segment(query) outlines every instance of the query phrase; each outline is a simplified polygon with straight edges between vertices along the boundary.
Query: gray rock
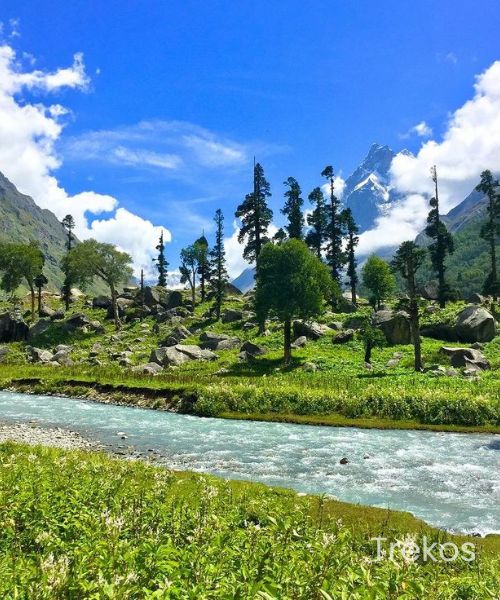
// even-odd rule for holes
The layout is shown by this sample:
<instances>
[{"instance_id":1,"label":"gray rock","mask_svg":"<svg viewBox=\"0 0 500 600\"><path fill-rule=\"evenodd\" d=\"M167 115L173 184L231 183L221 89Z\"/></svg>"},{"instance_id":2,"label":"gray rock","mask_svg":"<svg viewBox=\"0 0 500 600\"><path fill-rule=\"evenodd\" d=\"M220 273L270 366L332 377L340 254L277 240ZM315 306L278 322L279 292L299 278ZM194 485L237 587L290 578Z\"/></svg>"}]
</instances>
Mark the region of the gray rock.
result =
<instances>
[{"instance_id":1,"label":"gray rock","mask_svg":"<svg viewBox=\"0 0 500 600\"><path fill-rule=\"evenodd\" d=\"M245 341L240 348L240 353L246 353L253 357L266 354L267 350L264 348L250 341Z\"/></svg>"},{"instance_id":2,"label":"gray rock","mask_svg":"<svg viewBox=\"0 0 500 600\"><path fill-rule=\"evenodd\" d=\"M51 360L52 362L56 362L61 365L68 366L70 366L74 364L74 362L69 355L69 351L67 351L62 350L57 352L52 356Z\"/></svg>"},{"instance_id":3,"label":"gray rock","mask_svg":"<svg viewBox=\"0 0 500 600\"><path fill-rule=\"evenodd\" d=\"M176 350L188 356L192 360L214 361L218 359L217 355L211 351L207 349L203 349L198 346L194 345L183 345L179 344L175 346Z\"/></svg>"},{"instance_id":4,"label":"gray rock","mask_svg":"<svg viewBox=\"0 0 500 600\"><path fill-rule=\"evenodd\" d=\"M39 315L39 316L43 318L53 318L54 314L55 314L55 310L54 310L45 304L43 302L40 308Z\"/></svg>"},{"instance_id":5,"label":"gray rock","mask_svg":"<svg viewBox=\"0 0 500 600\"><path fill-rule=\"evenodd\" d=\"M384 334L388 343L392 345L403 345L411 343L410 319L407 313L403 311L394 312L385 310L375 312L373 320L374 326L380 329Z\"/></svg>"},{"instance_id":6,"label":"gray rock","mask_svg":"<svg viewBox=\"0 0 500 600\"><path fill-rule=\"evenodd\" d=\"M85 314L81 313L76 313L67 318L64 324L64 328L68 331L73 331L80 328L90 325L90 320Z\"/></svg>"},{"instance_id":7,"label":"gray rock","mask_svg":"<svg viewBox=\"0 0 500 600\"><path fill-rule=\"evenodd\" d=\"M243 319L243 311L234 309L227 309L222 313L221 318L222 323L226 323L224 324L240 321Z\"/></svg>"},{"instance_id":8,"label":"gray rock","mask_svg":"<svg viewBox=\"0 0 500 600\"><path fill-rule=\"evenodd\" d=\"M143 364L132 368L132 371L135 373L150 375L156 375L163 371L163 367L158 364L154 362Z\"/></svg>"},{"instance_id":9,"label":"gray rock","mask_svg":"<svg viewBox=\"0 0 500 600\"><path fill-rule=\"evenodd\" d=\"M352 329L347 329L347 330L337 333L332 339L332 343L335 344L343 344L352 341L354 338L354 330Z\"/></svg>"},{"instance_id":10,"label":"gray rock","mask_svg":"<svg viewBox=\"0 0 500 600\"><path fill-rule=\"evenodd\" d=\"M400 360L396 358L391 358L387 363L387 367L390 368L394 368L398 366L400 361Z\"/></svg>"},{"instance_id":11,"label":"gray rock","mask_svg":"<svg viewBox=\"0 0 500 600\"><path fill-rule=\"evenodd\" d=\"M315 363L309 362L305 362L301 367L303 371L308 372L316 372L318 369L317 365Z\"/></svg>"},{"instance_id":12,"label":"gray rock","mask_svg":"<svg viewBox=\"0 0 500 600\"><path fill-rule=\"evenodd\" d=\"M309 339L316 340L320 338L329 331L329 328L325 325L320 324L315 322L307 322L300 320L294 320L293 323L293 332L295 337L299 337L304 336Z\"/></svg>"},{"instance_id":13,"label":"gray rock","mask_svg":"<svg viewBox=\"0 0 500 600\"><path fill-rule=\"evenodd\" d=\"M94 297L92 301L92 307L95 308L104 309L108 309L110 308L112 303L111 298L110 298L106 296L102 295L100 296Z\"/></svg>"},{"instance_id":14,"label":"gray rock","mask_svg":"<svg viewBox=\"0 0 500 600\"><path fill-rule=\"evenodd\" d=\"M366 319L362 317L358 316L351 316L345 321L344 326L345 328L350 329L358 330L362 328L365 323Z\"/></svg>"},{"instance_id":15,"label":"gray rock","mask_svg":"<svg viewBox=\"0 0 500 600\"><path fill-rule=\"evenodd\" d=\"M6 360L10 351L9 348L5 347L0 347L0 364L4 363Z\"/></svg>"},{"instance_id":16,"label":"gray rock","mask_svg":"<svg viewBox=\"0 0 500 600\"><path fill-rule=\"evenodd\" d=\"M455 342L459 341L457 333L454 327L445 323L437 323L421 328L421 335L424 337L451 342Z\"/></svg>"},{"instance_id":17,"label":"gray rock","mask_svg":"<svg viewBox=\"0 0 500 600\"><path fill-rule=\"evenodd\" d=\"M482 370L489 369L490 367L489 363L482 353L478 350L471 348L462 348L442 347L439 351L451 358L451 365L456 368L463 367L477 368Z\"/></svg>"},{"instance_id":18,"label":"gray rock","mask_svg":"<svg viewBox=\"0 0 500 600\"><path fill-rule=\"evenodd\" d=\"M52 322L47 319L41 319L35 323L29 330L29 339L33 339L45 333L52 326Z\"/></svg>"},{"instance_id":19,"label":"gray rock","mask_svg":"<svg viewBox=\"0 0 500 600\"><path fill-rule=\"evenodd\" d=\"M59 345L55 347L54 351L55 353L60 352L64 352L68 353L71 352L72 348L72 346L63 344L59 344Z\"/></svg>"},{"instance_id":20,"label":"gray rock","mask_svg":"<svg viewBox=\"0 0 500 600\"><path fill-rule=\"evenodd\" d=\"M488 342L494 339L497 329L495 319L492 314L488 312L485 308L475 305L470 305L458 314L455 330L460 341L469 343L478 342Z\"/></svg>"},{"instance_id":21,"label":"gray rock","mask_svg":"<svg viewBox=\"0 0 500 600\"><path fill-rule=\"evenodd\" d=\"M333 321L329 323L330 330L331 329L335 331L339 331L343 329L343 323L339 321ZM356 327L349 326L354 329Z\"/></svg>"},{"instance_id":22,"label":"gray rock","mask_svg":"<svg viewBox=\"0 0 500 600\"><path fill-rule=\"evenodd\" d=\"M65 313L63 309L56 309L51 317L51 320L55 321L56 320L63 320L65 317Z\"/></svg>"},{"instance_id":23,"label":"gray rock","mask_svg":"<svg viewBox=\"0 0 500 600\"><path fill-rule=\"evenodd\" d=\"M431 280L418 287L417 292L422 298L429 300L438 300L439 290L438 282L434 280Z\"/></svg>"},{"instance_id":24,"label":"gray rock","mask_svg":"<svg viewBox=\"0 0 500 600\"><path fill-rule=\"evenodd\" d=\"M469 294L466 299L466 301L471 303L474 304L479 304L477 305L484 304L486 301L486 297L478 293L473 293Z\"/></svg>"},{"instance_id":25,"label":"gray rock","mask_svg":"<svg viewBox=\"0 0 500 600\"><path fill-rule=\"evenodd\" d=\"M29 328L25 321L19 316L13 315L10 313L6 313L0 316L0 343L6 343L20 341L25 341L29 335Z\"/></svg>"},{"instance_id":26,"label":"gray rock","mask_svg":"<svg viewBox=\"0 0 500 600\"><path fill-rule=\"evenodd\" d=\"M51 352L47 350L29 346L27 349L32 362L40 363L44 363L52 361L53 356Z\"/></svg>"},{"instance_id":27,"label":"gray rock","mask_svg":"<svg viewBox=\"0 0 500 600\"><path fill-rule=\"evenodd\" d=\"M301 348L306 346L307 344L307 337L305 336L301 336L294 340L293 344L292 342L292 347L297 348Z\"/></svg>"},{"instance_id":28,"label":"gray rock","mask_svg":"<svg viewBox=\"0 0 500 600\"><path fill-rule=\"evenodd\" d=\"M153 362L158 364L164 367L169 366L179 366L186 362L190 360L188 356L178 351L173 347L162 347L154 349L151 353L149 360L149 362Z\"/></svg>"}]
</instances>

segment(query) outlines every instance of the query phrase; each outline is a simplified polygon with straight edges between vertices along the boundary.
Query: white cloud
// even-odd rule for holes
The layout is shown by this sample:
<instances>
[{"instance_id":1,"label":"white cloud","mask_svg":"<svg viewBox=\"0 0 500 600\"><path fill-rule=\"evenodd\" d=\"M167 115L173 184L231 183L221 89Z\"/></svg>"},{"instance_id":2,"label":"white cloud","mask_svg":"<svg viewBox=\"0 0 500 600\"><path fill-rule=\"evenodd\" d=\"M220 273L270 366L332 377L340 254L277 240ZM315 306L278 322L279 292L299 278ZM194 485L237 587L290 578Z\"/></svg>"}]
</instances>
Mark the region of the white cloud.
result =
<instances>
[{"instance_id":1,"label":"white cloud","mask_svg":"<svg viewBox=\"0 0 500 600\"><path fill-rule=\"evenodd\" d=\"M240 275L243 270L252 266L243 257L243 253L244 245L239 243L238 240L239 225L236 219L233 223L233 233L224 239L225 250L226 254L227 268L230 279L233 279ZM279 228L272 224L268 227L268 235L270 239L275 235Z\"/></svg>"},{"instance_id":2,"label":"white cloud","mask_svg":"<svg viewBox=\"0 0 500 600\"><path fill-rule=\"evenodd\" d=\"M400 153L394 159L391 166L391 186L402 198L387 216L378 219L375 228L361 235L360 252L370 252L379 248L397 245L405 240L414 238L423 228L428 210L428 200L433 191L433 183L428 172L431 166L436 165L438 170L441 211L445 213L458 204L470 193L478 182L481 172L486 169L498 172L500 163L500 61L496 61L483 73L476 77L474 96L451 115L444 135L441 141L430 140L424 143L416 156L406 153Z\"/></svg>"},{"instance_id":3,"label":"white cloud","mask_svg":"<svg viewBox=\"0 0 500 600\"><path fill-rule=\"evenodd\" d=\"M340 175L335 176L334 189L334 193L339 200L342 200L346 184L345 179ZM330 197L330 184L325 182L321 187L327 201Z\"/></svg>"},{"instance_id":4,"label":"white cloud","mask_svg":"<svg viewBox=\"0 0 500 600\"><path fill-rule=\"evenodd\" d=\"M67 109L59 104L46 105L29 101L21 96L24 91L54 93L63 88L86 89L89 84L81 54L77 54L71 67L58 69L52 73L24 70L18 64L15 53L9 45L2 45L0 49L0 169L22 192L31 195L40 207L50 209L60 219L70 212L75 218L77 236L83 239L90 237L117 244L133 256L136 274L143 266L149 273L154 250L154 242L162 229L120 207L117 199L109 195L99 194L90 190L70 196L55 178L54 172L62 162L55 150L55 144L61 137L63 126L60 118L68 113ZM146 160L166 163L166 156L145 155ZM95 220L95 216L113 213L105 218ZM165 239L170 240L170 234L165 228Z\"/></svg>"},{"instance_id":5,"label":"white cloud","mask_svg":"<svg viewBox=\"0 0 500 600\"><path fill-rule=\"evenodd\" d=\"M175 171L183 170L192 174L193 168L222 168L239 167L249 162L250 151L247 146L219 136L208 130L191 123L180 121L151 120L107 130L91 131L66 141L63 147L65 156L79 160L91 160L116 164L155 167Z\"/></svg>"},{"instance_id":6,"label":"white cloud","mask_svg":"<svg viewBox=\"0 0 500 600\"><path fill-rule=\"evenodd\" d=\"M432 136L433 132L432 128L423 120L416 125L412 127L404 134L400 134L400 138L407 139L413 136L428 138Z\"/></svg>"}]
</instances>

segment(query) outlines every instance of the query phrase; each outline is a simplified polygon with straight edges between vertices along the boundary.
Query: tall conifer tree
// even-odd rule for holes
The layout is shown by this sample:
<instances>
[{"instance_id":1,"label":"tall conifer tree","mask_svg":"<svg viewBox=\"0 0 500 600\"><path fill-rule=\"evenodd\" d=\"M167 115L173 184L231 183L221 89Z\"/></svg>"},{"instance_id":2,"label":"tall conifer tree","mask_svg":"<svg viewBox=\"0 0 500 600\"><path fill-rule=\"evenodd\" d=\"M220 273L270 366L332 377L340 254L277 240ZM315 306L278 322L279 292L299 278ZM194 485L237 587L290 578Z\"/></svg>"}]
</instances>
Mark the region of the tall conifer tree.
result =
<instances>
[{"instance_id":1,"label":"tall conifer tree","mask_svg":"<svg viewBox=\"0 0 500 600\"><path fill-rule=\"evenodd\" d=\"M304 219L302 210L303 200L301 196L301 189L296 179L290 176L284 183L288 188L285 194L286 201L284 207L281 211L288 219L288 223L285 227L288 233L288 237L291 239L303 239L303 231Z\"/></svg>"}]
</instances>

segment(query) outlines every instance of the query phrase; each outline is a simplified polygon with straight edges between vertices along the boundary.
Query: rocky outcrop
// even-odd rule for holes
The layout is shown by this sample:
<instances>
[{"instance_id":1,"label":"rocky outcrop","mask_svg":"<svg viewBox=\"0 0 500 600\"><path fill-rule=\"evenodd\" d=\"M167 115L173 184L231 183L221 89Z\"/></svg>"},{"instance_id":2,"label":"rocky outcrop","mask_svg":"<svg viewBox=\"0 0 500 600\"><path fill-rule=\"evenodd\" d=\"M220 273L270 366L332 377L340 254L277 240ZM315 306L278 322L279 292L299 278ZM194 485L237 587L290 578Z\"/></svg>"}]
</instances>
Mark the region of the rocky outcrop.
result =
<instances>
[{"instance_id":1,"label":"rocky outcrop","mask_svg":"<svg viewBox=\"0 0 500 600\"><path fill-rule=\"evenodd\" d=\"M263 355L267 353L266 349L250 341L245 341L240 348L239 359L243 361L247 361L252 360L258 356Z\"/></svg>"},{"instance_id":2,"label":"rocky outcrop","mask_svg":"<svg viewBox=\"0 0 500 600\"><path fill-rule=\"evenodd\" d=\"M135 373L149 375L157 375L163 371L163 367L158 364L159 363L154 362L150 362L145 364L139 365L130 369Z\"/></svg>"},{"instance_id":3,"label":"rocky outcrop","mask_svg":"<svg viewBox=\"0 0 500 600\"><path fill-rule=\"evenodd\" d=\"M411 343L411 332L409 315L403 311L394 312L387 310L382 310L376 312L373 318L373 324L383 332L389 345L403 345Z\"/></svg>"},{"instance_id":4,"label":"rocky outcrop","mask_svg":"<svg viewBox=\"0 0 500 600\"><path fill-rule=\"evenodd\" d=\"M458 337L459 341L468 343L479 342L489 342L496 336L496 324L495 319L492 314L488 312L485 308L475 305L470 305L458 314L455 330Z\"/></svg>"},{"instance_id":5,"label":"rocky outcrop","mask_svg":"<svg viewBox=\"0 0 500 600\"><path fill-rule=\"evenodd\" d=\"M431 280L418 287L417 291L418 295L425 299L430 300L437 300L439 296L439 287L438 282L434 280Z\"/></svg>"},{"instance_id":6,"label":"rocky outcrop","mask_svg":"<svg viewBox=\"0 0 500 600\"><path fill-rule=\"evenodd\" d=\"M144 304L150 308L158 305L167 310L181 306L183 303L182 292L175 290L170 290L157 286L146 286L144 289Z\"/></svg>"},{"instance_id":7,"label":"rocky outcrop","mask_svg":"<svg viewBox=\"0 0 500 600\"><path fill-rule=\"evenodd\" d=\"M94 297L92 301L92 307L95 309L108 309L110 308L112 303L111 298L101 295L100 296Z\"/></svg>"},{"instance_id":8,"label":"rocky outcrop","mask_svg":"<svg viewBox=\"0 0 500 600\"><path fill-rule=\"evenodd\" d=\"M6 313L0 316L0 343L7 343L20 341L24 341L28 338L29 332L29 328L25 321L20 316L9 313Z\"/></svg>"},{"instance_id":9,"label":"rocky outcrop","mask_svg":"<svg viewBox=\"0 0 500 600\"><path fill-rule=\"evenodd\" d=\"M307 337L305 336L301 336L294 340L294 342L292 344L292 348L296 348L294 349L305 347L307 344Z\"/></svg>"}]
</instances>

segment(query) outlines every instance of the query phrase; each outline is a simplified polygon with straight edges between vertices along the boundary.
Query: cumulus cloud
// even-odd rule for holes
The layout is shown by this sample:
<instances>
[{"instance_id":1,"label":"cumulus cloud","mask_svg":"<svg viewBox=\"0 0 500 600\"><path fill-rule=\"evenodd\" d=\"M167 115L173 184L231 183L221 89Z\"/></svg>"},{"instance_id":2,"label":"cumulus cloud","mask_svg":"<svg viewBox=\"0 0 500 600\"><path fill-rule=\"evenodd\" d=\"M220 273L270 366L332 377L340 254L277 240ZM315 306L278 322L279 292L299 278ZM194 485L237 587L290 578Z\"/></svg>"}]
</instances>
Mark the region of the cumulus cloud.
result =
<instances>
[{"instance_id":1,"label":"cumulus cloud","mask_svg":"<svg viewBox=\"0 0 500 600\"><path fill-rule=\"evenodd\" d=\"M432 140L425 142L415 156L408 153L400 153L394 159L391 166L391 184L393 191L400 199L387 215L378 219L373 230L362 233L360 241L360 252L367 253L382 248L396 245L405 240L414 238L423 228L429 207L427 203L434 189L429 170L435 164L438 170L441 211L445 213L458 204L470 193L479 180L480 174L486 168L498 173L500 162L500 61L496 61L484 72L476 77L473 97L451 115L445 133L440 141Z\"/></svg>"},{"instance_id":2,"label":"cumulus cloud","mask_svg":"<svg viewBox=\"0 0 500 600\"><path fill-rule=\"evenodd\" d=\"M23 97L24 92L53 94L64 88L87 90L89 83L82 55L76 53L72 66L51 72L25 69L20 65L15 52L8 44L0 48L0 169L22 192L31 195L40 207L50 209L60 219L70 212L75 218L77 236L82 239L93 237L99 240L115 243L132 255L136 273L143 267L150 274L152 257L151 240L159 236L161 228L120 207L117 198L89 190L70 196L59 183L53 172L61 165L61 159L55 149L56 142L60 139L63 129L62 117L69 111L60 104L45 104ZM145 156L148 161L167 161L166 156ZM165 238L170 240L170 233L165 229ZM140 158L127 156L128 161Z\"/></svg>"},{"instance_id":3,"label":"cumulus cloud","mask_svg":"<svg viewBox=\"0 0 500 600\"><path fill-rule=\"evenodd\" d=\"M411 128L407 133L400 136L403 138L408 138L414 135L421 137L431 137L433 133L432 129L425 121L421 121L416 125Z\"/></svg>"}]
</instances>

